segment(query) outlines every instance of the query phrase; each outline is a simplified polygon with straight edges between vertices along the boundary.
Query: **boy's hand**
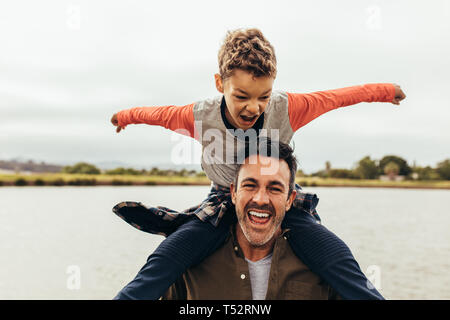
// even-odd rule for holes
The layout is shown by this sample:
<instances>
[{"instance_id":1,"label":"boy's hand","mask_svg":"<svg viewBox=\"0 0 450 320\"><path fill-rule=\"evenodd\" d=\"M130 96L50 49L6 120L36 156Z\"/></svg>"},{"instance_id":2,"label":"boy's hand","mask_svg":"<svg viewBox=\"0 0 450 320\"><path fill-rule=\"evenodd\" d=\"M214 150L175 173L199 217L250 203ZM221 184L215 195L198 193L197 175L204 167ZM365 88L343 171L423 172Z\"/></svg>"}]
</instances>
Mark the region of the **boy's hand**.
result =
<instances>
[{"instance_id":1,"label":"boy's hand","mask_svg":"<svg viewBox=\"0 0 450 320\"><path fill-rule=\"evenodd\" d=\"M116 131L118 134L123 128L123 130L126 128L119 126L119 125L117 117L117 114L114 114L111 119L111 123L115 126L117 126Z\"/></svg>"},{"instance_id":2,"label":"boy's hand","mask_svg":"<svg viewBox=\"0 0 450 320\"><path fill-rule=\"evenodd\" d=\"M393 84L395 88L395 96L393 100L392 101L393 104L398 105L400 104L400 100L401 102L406 96L402 90L399 85L395 84Z\"/></svg>"}]
</instances>

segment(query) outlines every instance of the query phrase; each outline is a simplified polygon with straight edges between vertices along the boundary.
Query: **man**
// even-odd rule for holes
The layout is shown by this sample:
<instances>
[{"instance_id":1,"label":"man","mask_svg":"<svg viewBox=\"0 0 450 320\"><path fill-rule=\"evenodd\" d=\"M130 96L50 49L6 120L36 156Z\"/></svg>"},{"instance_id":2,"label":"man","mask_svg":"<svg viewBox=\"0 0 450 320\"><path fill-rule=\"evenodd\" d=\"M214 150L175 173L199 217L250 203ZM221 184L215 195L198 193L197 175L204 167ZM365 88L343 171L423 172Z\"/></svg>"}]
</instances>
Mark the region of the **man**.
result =
<instances>
[{"instance_id":1,"label":"man","mask_svg":"<svg viewBox=\"0 0 450 320\"><path fill-rule=\"evenodd\" d=\"M246 158L244 164L239 168L235 180L231 185L230 190L238 222L232 226L231 235L223 246L199 265L188 270L168 291L162 299L186 299L190 300L205 299L259 300L286 299L337 299L337 295L331 287L324 283L301 262L292 251L287 240L290 231L282 229L281 225L285 215L294 201L296 193L290 182L292 172L296 173L296 162L291 148L282 144L279 149L279 158L257 154L253 154ZM233 213L227 213L229 218L234 217Z\"/></svg>"},{"instance_id":2,"label":"man","mask_svg":"<svg viewBox=\"0 0 450 320\"><path fill-rule=\"evenodd\" d=\"M321 244L317 247L317 238L305 237L308 232L297 232L303 228L311 228L317 235L327 229L319 224L302 223L303 220L314 219L311 212L300 209L296 201L309 201L314 202L312 198L298 199L295 182L297 166L293 150L286 144L268 139L261 139L256 148L247 144L245 151L244 162L237 170L234 182L230 186L230 203L217 228L231 228L231 235L220 248L198 265L187 270L182 277L171 286L163 297L167 299L336 299L337 295L323 279L335 287L329 279L338 279L343 292L339 292L339 296L346 299L384 299L368 281L347 246L342 242L329 241L333 246ZM117 206L115 213L141 230L154 233L156 229L166 233L170 233L175 221L159 217L159 213L147 209L139 203L127 202ZM156 272L149 272L147 267L152 261L148 261L136 277L117 295L115 299L146 299L150 280L168 271L163 269ZM295 236L298 243L307 246L316 255L322 259L322 264L313 267L322 268L325 277L321 279L306 266L310 262L297 253L293 253L290 242ZM297 208L292 214L298 215L299 226L296 233L287 229L286 219L293 209L286 213L292 207ZM347 288L357 289L357 297L349 296ZM190 251L182 252L189 256ZM340 264L335 261L345 262Z\"/></svg>"}]
</instances>

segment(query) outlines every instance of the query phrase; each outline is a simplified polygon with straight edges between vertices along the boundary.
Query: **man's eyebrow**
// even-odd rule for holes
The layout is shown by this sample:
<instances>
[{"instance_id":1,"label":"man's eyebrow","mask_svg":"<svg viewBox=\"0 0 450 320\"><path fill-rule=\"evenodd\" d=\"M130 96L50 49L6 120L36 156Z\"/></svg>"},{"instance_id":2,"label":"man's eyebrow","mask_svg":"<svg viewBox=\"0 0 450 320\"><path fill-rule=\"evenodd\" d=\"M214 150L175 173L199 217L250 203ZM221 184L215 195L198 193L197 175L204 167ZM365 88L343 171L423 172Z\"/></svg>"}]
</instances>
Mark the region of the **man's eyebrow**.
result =
<instances>
[{"instance_id":1,"label":"man's eyebrow","mask_svg":"<svg viewBox=\"0 0 450 320\"><path fill-rule=\"evenodd\" d=\"M269 182L269 185L274 186L272 185L277 185L283 188L284 190L285 186L282 182L281 182L277 180L273 180Z\"/></svg>"},{"instance_id":2,"label":"man's eyebrow","mask_svg":"<svg viewBox=\"0 0 450 320\"><path fill-rule=\"evenodd\" d=\"M249 177L247 178L246 178L241 181L241 184L245 182L250 182L257 183L257 180L253 178Z\"/></svg>"},{"instance_id":3,"label":"man's eyebrow","mask_svg":"<svg viewBox=\"0 0 450 320\"><path fill-rule=\"evenodd\" d=\"M272 180L267 184L270 186L278 186L282 188L283 190L285 189L285 185L281 182L277 180ZM256 179L250 177L243 179L241 182L241 184L246 182L250 182L258 184L258 181Z\"/></svg>"},{"instance_id":4,"label":"man's eyebrow","mask_svg":"<svg viewBox=\"0 0 450 320\"><path fill-rule=\"evenodd\" d=\"M236 88L236 90L240 91L240 92L248 95L248 93L243 90L239 88ZM264 95L270 92L271 91L273 90L271 89L268 90L261 94L262 95Z\"/></svg>"}]
</instances>

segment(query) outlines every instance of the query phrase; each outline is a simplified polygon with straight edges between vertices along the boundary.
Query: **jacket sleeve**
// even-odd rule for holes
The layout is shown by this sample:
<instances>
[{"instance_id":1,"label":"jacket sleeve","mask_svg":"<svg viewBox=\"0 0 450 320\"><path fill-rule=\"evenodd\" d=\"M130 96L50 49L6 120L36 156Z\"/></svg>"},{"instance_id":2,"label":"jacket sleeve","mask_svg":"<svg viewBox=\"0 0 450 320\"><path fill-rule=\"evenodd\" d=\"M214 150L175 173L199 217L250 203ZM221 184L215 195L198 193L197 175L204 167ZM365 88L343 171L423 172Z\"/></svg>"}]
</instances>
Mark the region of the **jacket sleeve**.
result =
<instances>
[{"instance_id":1,"label":"jacket sleeve","mask_svg":"<svg viewBox=\"0 0 450 320\"><path fill-rule=\"evenodd\" d=\"M124 127L130 124L142 124L157 125L189 136L194 138L194 117L193 110L194 104L191 104L183 106L172 106L137 107L121 111L117 113L118 122L119 126Z\"/></svg>"},{"instance_id":2,"label":"jacket sleeve","mask_svg":"<svg viewBox=\"0 0 450 320\"><path fill-rule=\"evenodd\" d=\"M307 94L295 93L287 93L288 97L288 105L289 121L294 132L321 115L329 111L342 107L356 104L362 102L391 102L395 96L395 88L393 84L387 83L378 83L376 84L368 84L343 88L334 90L322 91Z\"/></svg>"}]
</instances>

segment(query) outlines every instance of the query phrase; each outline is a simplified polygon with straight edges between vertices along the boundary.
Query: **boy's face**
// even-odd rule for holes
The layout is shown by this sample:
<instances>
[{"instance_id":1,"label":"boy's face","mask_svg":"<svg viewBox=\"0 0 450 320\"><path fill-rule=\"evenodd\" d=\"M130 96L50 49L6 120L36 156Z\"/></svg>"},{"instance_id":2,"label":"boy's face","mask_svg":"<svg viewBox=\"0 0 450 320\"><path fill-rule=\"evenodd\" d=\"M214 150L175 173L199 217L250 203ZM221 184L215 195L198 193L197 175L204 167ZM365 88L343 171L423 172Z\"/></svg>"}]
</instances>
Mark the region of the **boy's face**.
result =
<instances>
[{"instance_id":1,"label":"boy's face","mask_svg":"<svg viewBox=\"0 0 450 320\"><path fill-rule=\"evenodd\" d=\"M263 77L255 77L250 73L243 70L235 69L232 76L223 81L219 74L215 74L216 86L218 91L224 94L227 107L225 114L228 121L236 128L246 130L252 127L263 112L267 106L271 95L274 78L265 76Z\"/></svg>"}]
</instances>

